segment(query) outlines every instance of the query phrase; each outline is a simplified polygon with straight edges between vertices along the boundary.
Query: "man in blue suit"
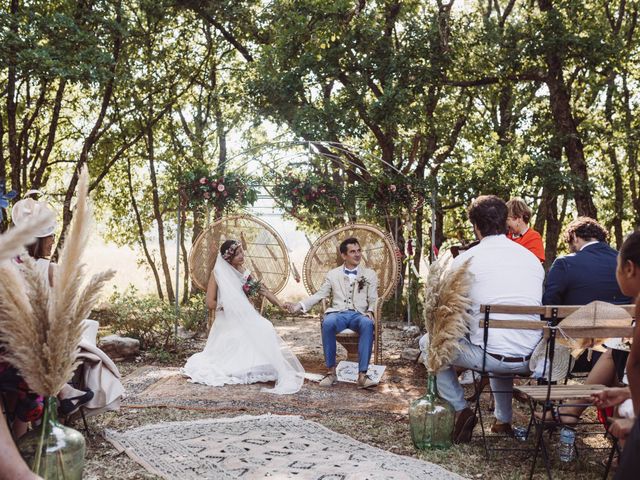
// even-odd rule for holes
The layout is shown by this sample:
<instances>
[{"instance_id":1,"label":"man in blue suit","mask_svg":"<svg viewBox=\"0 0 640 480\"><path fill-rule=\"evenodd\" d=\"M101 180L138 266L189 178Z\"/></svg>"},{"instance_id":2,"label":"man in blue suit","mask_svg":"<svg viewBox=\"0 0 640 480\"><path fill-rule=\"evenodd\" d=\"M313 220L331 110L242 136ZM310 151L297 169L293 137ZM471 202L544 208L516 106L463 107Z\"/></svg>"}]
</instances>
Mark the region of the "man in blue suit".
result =
<instances>
[{"instance_id":1,"label":"man in blue suit","mask_svg":"<svg viewBox=\"0 0 640 480\"><path fill-rule=\"evenodd\" d=\"M588 217L579 217L568 225L564 233L563 238L572 253L556 259L553 263L548 273L542 301L546 305L584 305L597 300L617 304L630 304L631 299L623 295L619 288L616 278L617 252L606 243L608 232L595 220ZM586 361L586 354L582 354L575 367L575 371L590 371L593 364ZM593 355L594 363L599 355Z\"/></svg>"}]
</instances>

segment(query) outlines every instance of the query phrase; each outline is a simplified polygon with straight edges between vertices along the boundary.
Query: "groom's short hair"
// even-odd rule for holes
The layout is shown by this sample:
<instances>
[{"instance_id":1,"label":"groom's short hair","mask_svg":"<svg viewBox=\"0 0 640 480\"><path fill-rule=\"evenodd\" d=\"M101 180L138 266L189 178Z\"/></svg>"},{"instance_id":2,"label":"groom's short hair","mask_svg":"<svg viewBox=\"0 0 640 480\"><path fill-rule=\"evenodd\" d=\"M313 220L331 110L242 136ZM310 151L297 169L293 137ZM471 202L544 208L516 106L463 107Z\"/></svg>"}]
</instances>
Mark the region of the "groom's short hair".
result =
<instances>
[{"instance_id":1,"label":"groom's short hair","mask_svg":"<svg viewBox=\"0 0 640 480\"><path fill-rule=\"evenodd\" d=\"M353 244L361 245L356 237L351 237L342 241L339 246L339 250L341 254L346 254L348 245Z\"/></svg>"}]
</instances>

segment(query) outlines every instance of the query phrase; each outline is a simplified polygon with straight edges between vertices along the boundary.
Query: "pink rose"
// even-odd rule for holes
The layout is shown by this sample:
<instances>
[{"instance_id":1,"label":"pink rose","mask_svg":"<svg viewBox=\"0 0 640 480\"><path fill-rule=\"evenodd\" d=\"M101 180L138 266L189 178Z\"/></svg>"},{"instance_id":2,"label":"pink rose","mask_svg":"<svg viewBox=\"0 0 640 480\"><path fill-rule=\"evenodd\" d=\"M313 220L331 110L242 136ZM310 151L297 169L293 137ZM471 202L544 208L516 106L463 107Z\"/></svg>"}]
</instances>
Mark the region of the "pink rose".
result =
<instances>
[{"instance_id":1,"label":"pink rose","mask_svg":"<svg viewBox=\"0 0 640 480\"><path fill-rule=\"evenodd\" d=\"M204 192L203 196L204 196L205 199L209 199L210 197L210 193L208 192Z\"/></svg>"},{"instance_id":2,"label":"pink rose","mask_svg":"<svg viewBox=\"0 0 640 480\"><path fill-rule=\"evenodd\" d=\"M225 188L224 184L220 183L219 185L218 183L217 189L219 192L223 192L225 189Z\"/></svg>"},{"instance_id":3,"label":"pink rose","mask_svg":"<svg viewBox=\"0 0 640 480\"><path fill-rule=\"evenodd\" d=\"M395 192L396 190L396 185L392 184L390 185L389 185L388 189L390 190L388 191Z\"/></svg>"},{"instance_id":4,"label":"pink rose","mask_svg":"<svg viewBox=\"0 0 640 480\"><path fill-rule=\"evenodd\" d=\"M215 188L217 186L217 182L215 180L211 182L211 186Z\"/></svg>"},{"instance_id":5,"label":"pink rose","mask_svg":"<svg viewBox=\"0 0 640 480\"><path fill-rule=\"evenodd\" d=\"M200 184L204 184L208 182L207 181L206 177L203 177L199 180Z\"/></svg>"}]
</instances>

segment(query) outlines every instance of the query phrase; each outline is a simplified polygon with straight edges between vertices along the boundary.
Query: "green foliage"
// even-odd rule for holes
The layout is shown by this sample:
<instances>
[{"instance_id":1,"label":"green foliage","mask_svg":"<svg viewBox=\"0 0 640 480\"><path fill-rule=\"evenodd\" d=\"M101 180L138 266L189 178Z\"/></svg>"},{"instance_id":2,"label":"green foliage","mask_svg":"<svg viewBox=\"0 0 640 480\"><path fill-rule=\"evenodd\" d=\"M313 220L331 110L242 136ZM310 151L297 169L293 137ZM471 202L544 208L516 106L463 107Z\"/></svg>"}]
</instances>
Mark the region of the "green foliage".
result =
<instances>
[{"instance_id":1,"label":"green foliage","mask_svg":"<svg viewBox=\"0 0 640 480\"><path fill-rule=\"evenodd\" d=\"M188 207L194 208L204 204L213 206L217 212L224 212L252 205L257 201L258 189L254 186L256 180L245 174L234 172L228 172L223 175L219 175L215 173L208 173L203 167L185 172L180 180L182 187L182 191L186 197Z\"/></svg>"},{"instance_id":2,"label":"green foliage","mask_svg":"<svg viewBox=\"0 0 640 480\"><path fill-rule=\"evenodd\" d=\"M176 319L174 307L154 296L140 296L135 288L131 287L123 293L116 292L108 299L111 307L109 327L117 334L138 339L141 345L141 349L150 349L154 348L167 349L173 339L175 321Z\"/></svg>"}]
</instances>

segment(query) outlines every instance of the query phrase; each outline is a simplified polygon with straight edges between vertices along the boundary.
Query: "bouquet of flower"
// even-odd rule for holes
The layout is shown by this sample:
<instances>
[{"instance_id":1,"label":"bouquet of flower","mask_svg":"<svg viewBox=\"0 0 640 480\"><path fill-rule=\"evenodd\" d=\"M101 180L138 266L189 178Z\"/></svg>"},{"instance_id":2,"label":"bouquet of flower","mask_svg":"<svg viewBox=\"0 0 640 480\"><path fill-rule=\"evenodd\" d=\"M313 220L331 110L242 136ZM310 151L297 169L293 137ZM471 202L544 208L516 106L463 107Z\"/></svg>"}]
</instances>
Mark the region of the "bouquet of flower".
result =
<instances>
[{"instance_id":1,"label":"bouquet of flower","mask_svg":"<svg viewBox=\"0 0 640 480\"><path fill-rule=\"evenodd\" d=\"M249 275L246 280L242 287L245 294L250 298L257 297L259 293L262 286L261 282L259 280L255 279L250 275Z\"/></svg>"}]
</instances>

